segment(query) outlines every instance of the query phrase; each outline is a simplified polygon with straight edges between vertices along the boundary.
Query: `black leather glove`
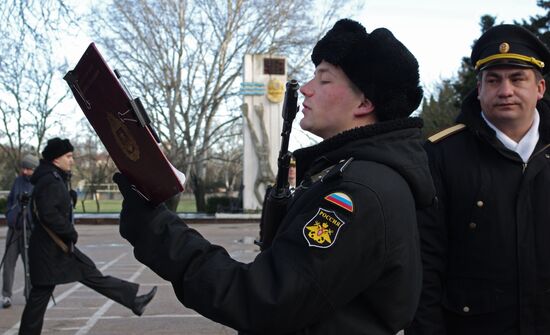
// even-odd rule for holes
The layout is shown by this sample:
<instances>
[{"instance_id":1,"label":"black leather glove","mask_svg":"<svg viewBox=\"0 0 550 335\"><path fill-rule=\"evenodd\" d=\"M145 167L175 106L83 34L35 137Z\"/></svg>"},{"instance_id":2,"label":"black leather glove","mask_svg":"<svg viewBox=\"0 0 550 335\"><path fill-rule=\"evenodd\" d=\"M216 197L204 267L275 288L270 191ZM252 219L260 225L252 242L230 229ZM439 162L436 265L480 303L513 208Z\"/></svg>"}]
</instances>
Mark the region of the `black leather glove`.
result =
<instances>
[{"instance_id":1,"label":"black leather glove","mask_svg":"<svg viewBox=\"0 0 550 335\"><path fill-rule=\"evenodd\" d=\"M73 208L75 208L77 203L77 197L78 199L77 193L76 191L71 189L69 192L69 194L71 198L73 206Z\"/></svg>"},{"instance_id":2,"label":"black leather glove","mask_svg":"<svg viewBox=\"0 0 550 335\"><path fill-rule=\"evenodd\" d=\"M76 230L73 230L75 231L71 234L70 241L71 242L74 244L76 244L78 240L78 234Z\"/></svg>"},{"instance_id":3,"label":"black leather glove","mask_svg":"<svg viewBox=\"0 0 550 335\"><path fill-rule=\"evenodd\" d=\"M132 185L126 177L122 174L117 172L113 176L113 181L118 184L119 189L123 196L122 209L120 215L120 222L119 229L121 236L127 240L133 245L135 245L139 232L144 230L147 223L154 215L155 209L150 203L133 189Z\"/></svg>"}]
</instances>

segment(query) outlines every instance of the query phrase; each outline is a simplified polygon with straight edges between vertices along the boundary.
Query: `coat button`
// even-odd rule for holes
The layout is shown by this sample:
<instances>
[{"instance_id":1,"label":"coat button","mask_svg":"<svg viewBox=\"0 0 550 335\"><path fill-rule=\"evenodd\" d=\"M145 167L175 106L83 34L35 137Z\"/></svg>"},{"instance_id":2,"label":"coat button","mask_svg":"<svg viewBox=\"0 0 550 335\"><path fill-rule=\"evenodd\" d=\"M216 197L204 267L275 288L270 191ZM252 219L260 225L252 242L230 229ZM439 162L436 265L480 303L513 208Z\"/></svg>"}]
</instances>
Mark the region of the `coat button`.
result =
<instances>
[{"instance_id":1,"label":"coat button","mask_svg":"<svg viewBox=\"0 0 550 335\"><path fill-rule=\"evenodd\" d=\"M474 229L476 229L477 225L475 222L471 222L469 225L469 228L473 230Z\"/></svg>"},{"instance_id":2,"label":"coat button","mask_svg":"<svg viewBox=\"0 0 550 335\"><path fill-rule=\"evenodd\" d=\"M484 206L484 202L480 200L478 200L476 204L478 208L479 207L480 208Z\"/></svg>"},{"instance_id":3,"label":"coat button","mask_svg":"<svg viewBox=\"0 0 550 335\"><path fill-rule=\"evenodd\" d=\"M463 312L467 313L471 310L470 309L468 306L464 306L463 308Z\"/></svg>"}]
</instances>

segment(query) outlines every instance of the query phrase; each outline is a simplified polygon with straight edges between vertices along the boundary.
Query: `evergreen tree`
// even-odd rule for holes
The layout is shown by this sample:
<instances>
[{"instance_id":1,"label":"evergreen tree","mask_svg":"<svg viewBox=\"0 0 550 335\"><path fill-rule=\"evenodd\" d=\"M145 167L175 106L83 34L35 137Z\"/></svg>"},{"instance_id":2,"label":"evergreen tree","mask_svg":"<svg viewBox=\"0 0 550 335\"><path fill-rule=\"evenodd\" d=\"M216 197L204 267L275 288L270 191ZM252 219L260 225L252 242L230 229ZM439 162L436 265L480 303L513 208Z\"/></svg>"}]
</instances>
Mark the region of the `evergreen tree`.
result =
<instances>
[{"instance_id":1,"label":"evergreen tree","mask_svg":"<svg viewBox=\"0 0 550 335\"><path fill-rule=\"evenodd\" d=\"M452 85L456 91L456 95L455 106L460 107L461 103L466 96L474 89L476 89L477 84L477 80L475 70L472 64L469 56L462 57L461 67L457 74L457 78L453 80ZM480 18L480 23L481 33L487 32L486 31L495 25L496 17L488 15L485 15ZM477 41L477 39L472 42L472 47Z\"/></svg>"},{"instance_id":2,"label":"evergreen tree","mask_svg":"<svg viewBox=\"0 0 550 335\"><path fill-rule=\"evenodd\" d=\"M513 22L522 26L526 28L535 34L548 46L550 46L550 30L549 32L550 24L550 0L537 0L537 6L543 8L547 12L542 15L538 15L530 17L528 21L524 19L520 21Z\"/></svg>"},{"instance_id":3,"label":"evergreen tree","mask_svg":"<svg viewBox=\"0 0 550 335\"><path fill-rule=\"evenodd\" d=\"M546 13L541 15L531 16L528 21L524 19L520 21L515 21L514 23L522 26L529 30L539 37L549 48L550 46L550 0L538 0L536 5L546 10ZM544 93L546 97L550 97L550 93L548 90ZM546 81L550 80L550 74L545 76ZM548 63L547 66L550 66Z\"/></svg>"},{"instance_id":4,"label":"evergreen tree","mask_svg":"<svg viewBox=\"0 0 550 335\"><path fill-rule=\"evenodd\" d=\"M476 89L477 82L476 75L474 68L471 64L469 55L462 58L461 66L457 73L457 76L453 79L444 80L437 89L436 96L432 95L428 101L424 100L422 107L421 117L424 119L424 136L428 137L437 132L453 125L460 110L461 103L471 90ZM485 15L480 18L480 23L481 33L495 25L496 18L489 15ZM472 46L476 41L474 39Z\"/></svg>"},{"instance_id":5,"label":"evergreen tree","mask_svg":"<svg viewBox=\"0 0 550 335\"><path fill-rule=\"evenodd\" d=\"M453 124L459 112L459 108L456 104L456 92L450 80L443 80L441 84L436 88L437 92L428 99L424 99L422 106L422 116L424 120L423 135L426 138Z\"/></svg>"}]
</instances>

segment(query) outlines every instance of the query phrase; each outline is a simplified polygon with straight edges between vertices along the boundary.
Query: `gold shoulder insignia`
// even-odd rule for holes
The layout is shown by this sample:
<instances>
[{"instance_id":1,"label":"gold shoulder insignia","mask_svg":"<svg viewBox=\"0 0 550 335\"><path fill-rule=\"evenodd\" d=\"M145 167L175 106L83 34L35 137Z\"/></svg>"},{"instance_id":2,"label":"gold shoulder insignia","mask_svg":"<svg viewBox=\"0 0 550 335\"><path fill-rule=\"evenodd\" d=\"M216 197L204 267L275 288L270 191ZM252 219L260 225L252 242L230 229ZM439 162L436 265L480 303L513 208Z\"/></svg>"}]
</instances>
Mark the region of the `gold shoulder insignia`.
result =
<instances>
[{"instance_id":1,"label":"gold shoulder insignia","mask_svg":"<svg viewBox=\"0 0 550 335\"><path fill-rule=\"evenodd\" d=\"M443 139L460 131L466 128L467 127L463 124L457 124L453 126L445 129L429 137L428 140L429 142L436 143Z\"/></svg>"}]
</instances>

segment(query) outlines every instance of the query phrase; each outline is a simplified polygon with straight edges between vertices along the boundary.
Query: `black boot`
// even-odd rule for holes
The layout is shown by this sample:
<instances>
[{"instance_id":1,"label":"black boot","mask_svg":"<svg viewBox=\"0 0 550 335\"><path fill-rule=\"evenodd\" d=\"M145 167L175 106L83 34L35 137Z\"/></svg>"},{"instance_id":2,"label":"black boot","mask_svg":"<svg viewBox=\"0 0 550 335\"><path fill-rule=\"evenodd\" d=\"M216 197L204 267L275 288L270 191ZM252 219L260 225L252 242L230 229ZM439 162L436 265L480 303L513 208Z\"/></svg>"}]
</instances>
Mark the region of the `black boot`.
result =
<instances>
[{"instance_id":1,"label":"black boot","mask_svg":"<svg viewBox=\"0 0 550 335\"><path fill-rule=\"evenodd\" d=\"M134 301L134 305L132 309L133 313L139 316L141 316L143 313L148 303L152 300L155 295L157 290L157 286L154 286L150 292L146 294L142 295L136 297Z\"/></svg>"}]
</instances>

